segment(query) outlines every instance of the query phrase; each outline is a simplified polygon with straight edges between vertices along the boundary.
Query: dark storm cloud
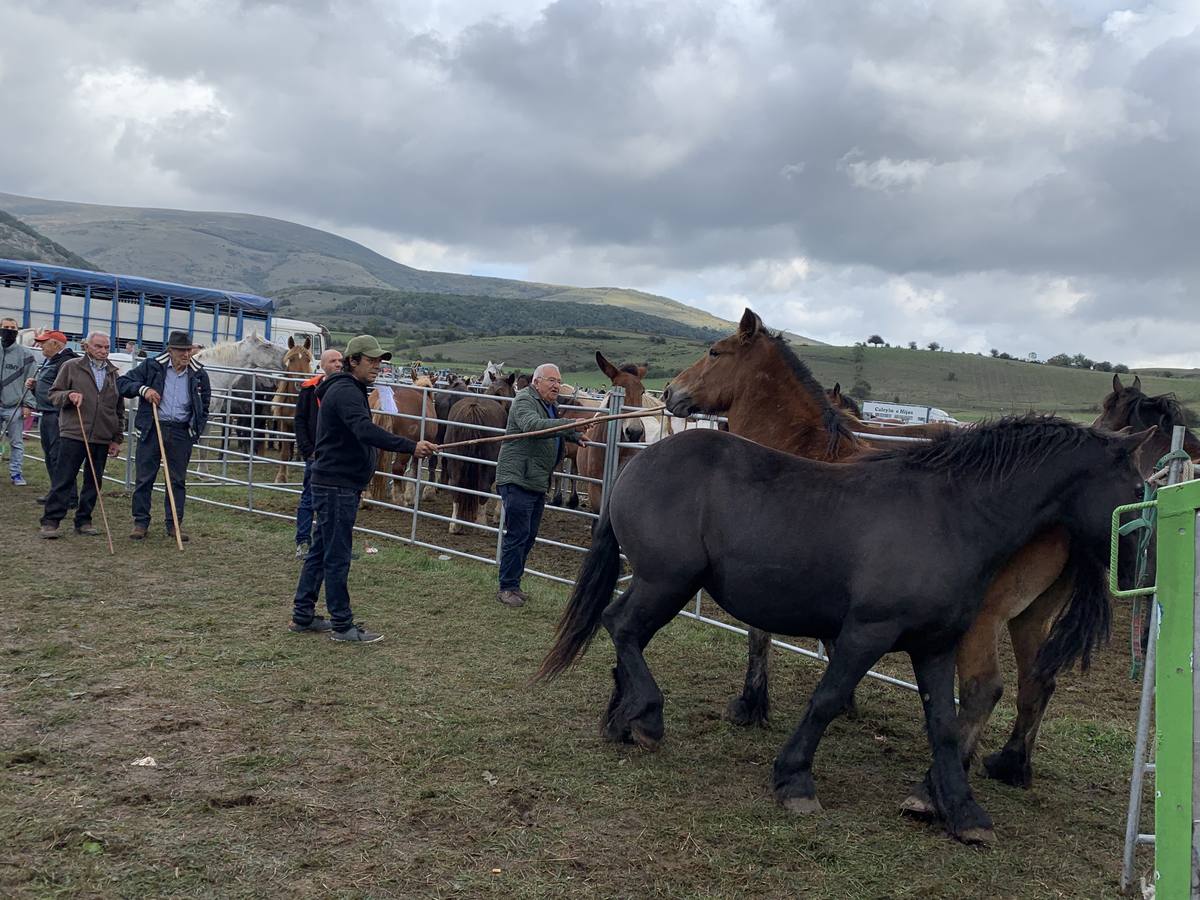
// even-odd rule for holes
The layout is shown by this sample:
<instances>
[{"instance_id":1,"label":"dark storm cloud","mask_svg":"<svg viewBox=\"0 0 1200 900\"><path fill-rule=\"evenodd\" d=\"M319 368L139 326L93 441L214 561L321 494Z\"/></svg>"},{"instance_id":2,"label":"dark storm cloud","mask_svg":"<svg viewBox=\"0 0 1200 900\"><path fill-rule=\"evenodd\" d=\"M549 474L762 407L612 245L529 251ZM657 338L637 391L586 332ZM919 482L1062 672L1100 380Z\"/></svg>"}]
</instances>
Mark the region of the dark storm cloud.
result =
<instances>
[{"instance_id":1,"label":"dark storm cloud","mask_svg":"<svg viewBox=\"0 0 1200 900\"><path fill-rule=\"evenodd\" d=\"M5 21L20 38L0 48L0 114L22 124L21 139L0 145L0 189L71 199L261 212L380 236L376 245L427 242L462 260L481 259L521 266L534 279L643 286L734 316L747 301L780 325L834 339L861 339L855 328L909 328L951 345L983 350L999 340L1046 348L1084 335L1119 350L1134 326L1144 339L1170 316L1200 317L1178 307L1197 287L1200 156L1200 40L1194 8L1164 4L1126 9L1094 2L935 2L931 4L556 2L536 11L508 1L393 4L388 2L30 3L7 0Z\"/></svg>"}]
</instances>

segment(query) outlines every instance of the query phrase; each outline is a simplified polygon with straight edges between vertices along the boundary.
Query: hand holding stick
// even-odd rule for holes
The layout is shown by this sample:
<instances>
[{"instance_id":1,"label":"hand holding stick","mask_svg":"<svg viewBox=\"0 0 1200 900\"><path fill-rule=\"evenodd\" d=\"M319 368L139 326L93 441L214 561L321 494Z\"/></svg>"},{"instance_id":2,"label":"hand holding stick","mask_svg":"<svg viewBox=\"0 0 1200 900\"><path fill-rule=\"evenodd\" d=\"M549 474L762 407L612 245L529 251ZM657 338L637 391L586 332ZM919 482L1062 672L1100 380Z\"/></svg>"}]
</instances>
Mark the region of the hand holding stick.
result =
<instances>
[{"instance_id":1,"label":"hand holding stick","mask_svg":"<svg viewBox=\"0 0 1200 900\"><path fill-rule=\"evenodd\" d=\"M172 518L174 536L179 550L183 551L182 537L175 499L173 493L168 463L168 458L165 450L157 403L152 402L153 416L160 453L161 464L164 472L164 477Z\"/></svg>"}]
</instances>

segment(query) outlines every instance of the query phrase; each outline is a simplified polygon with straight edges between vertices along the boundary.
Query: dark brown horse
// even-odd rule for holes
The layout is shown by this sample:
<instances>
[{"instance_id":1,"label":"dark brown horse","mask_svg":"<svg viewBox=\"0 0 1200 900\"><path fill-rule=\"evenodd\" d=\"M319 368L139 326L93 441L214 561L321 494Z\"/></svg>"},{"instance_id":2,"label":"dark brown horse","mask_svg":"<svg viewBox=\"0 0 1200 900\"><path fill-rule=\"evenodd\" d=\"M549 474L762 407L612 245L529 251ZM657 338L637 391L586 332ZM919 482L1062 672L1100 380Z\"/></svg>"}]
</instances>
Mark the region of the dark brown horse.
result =
<instances>
[{"instance_id":1,"label":"dark brown horse","mask_svg":"<svg viewBox=\"0 0 1200 900\"><path fill-rule=\"evenodd\" d=\"M1127 427L1139 429L1153 425L1158 427L1160 433L1155 442L1147 446L1148 450L1159 453L1154 460L1149 459L1150 453L1146 454L1145 466L1149 467L1168 450L1173 426L1187 426L1188 416L1174 393L1152 396L1145 395L1141 388L1140 376L1135 376L1131 386L1124 386L1118 374L1113 374L1112 391L1103 399L1101 412L1092 425L1114 431ZM1189 429L1185 434L1183 448L1193 460L1200 460L1200 441Z\"/></svg>"},{"instance_id":2,"label":"dark brown horse","mask_svg":"<svg viewBox=\"0 0 1200 900\"><path fill-rule=\"evenodd\" d=\"M836 382L833 387L827 390L826 393L830 403L835 408L845 412L860 420L862 419L862 412L861 407L857 401L852 397L842 392L840 382Z\"/></svg>"},{"instance_id":3,"label":"dark brown horse","mask_svg":"<svg viewBox=\"0 0 1200 900\"><path fill-rule=\"evenodd\" d=\"M844 707L858 682L886 651L907 652L917 675L933 762L925 782L931 805L954 837L969 843L991 841L992 821L971 794L958 743L953 697L956 645L975 619L995 574L1038 534L1051 527L1066 529L1073 549L1099 570L1108 548L1109 513L1142 485L1132 455L1153 432L1119 436L1054 418L1028 416L961 431L934 441L831 466L779 452L729 434L695 430L651 446L633 458L613 488L540 676L558 675L578 659L602 623L611 635L616 656L615 684L604 719L604 737L656 748L663 735L663 697L642 653L656 632L673 619L697 590L703 589L731 615L764 630L836 640L838 649L819 681L799 726L775 760L772 785L777 802L794 813L819 811L812 762L823 732ZM1100 593L1076 593L1051 638L1068 655L1087 654L1092 638L1085 624L1107 615L1108 598ZM633 575L621 597L613 598L624 550Z\"/></svg>"},{"instance_id":4,"label":"dark brown horse","mask_svg":"<svg viewBox=\"0 0 1200 900\"><path fill-rule=\"evenodd\" d=\"M647 366L628 364L618 367L609 362L599 350L595 352L596 365L609 379L614 387L622 387L626 393L622 405L629 407L642 407L646 388L642 381L647 371ZM584 434L587 444L578 448L576 455L577 472L584 477L598 480L602 477L606 456L605 439L607 432L607 422L585 428ZM648 428L644 419L634 418L621 421L620 443L640 443L645 440ZM603 493L601 484L588 482L588 503L591 510L598 513L602 507ZM618 452L618 467L623 467L638 450L634 448L620 448ZM598 405L603 406L605 401L601 400ZM599 409L598 414L605 412Z\"/></svg>"},{"instance_id":5,"label":"dark brown horse","mask_svg":"<svg viewBox=\"0 0 1200 900\"><path fill-rule=\"evenodd\" d=\"M463 522L484 524L499 517L498 513L488 514L495 505L489 501L482 505L480 496L465 491L490 492L495 480L495 466L472 461L477 460L496 462L499 456L500 442L453 449L442 464L445 468L447 487L464 489L454 492L452 519L448 527L449 534L463 533ZM498 376L493 379L484 396L461 398L451 407L448 418L451 423L446 430L445 444L485 437L491 437L495 434L483 428L503 429L507 423L509 406L487 396L514 397L515 372L507 376ZM459 455L471 460L456 459Z\"/></svg>"},{"instance_id":6,"label":"dark brown horse","mask_svg":"<svg viewBox=\"0 0 1200 900\"><path fill-rule=\"evenodd\" d=\"M1055 675L1081 655L1086 666L1093 646L1108 635L1108 604L1103 604L1103 616L1075 624L1089 635L1079 654L1068 652L1061 642L1048 640L1051 630L1074 594L1093 592L1106 596L1101 575L1091 566L1072 563L1070 535L1061 527L1050 525L1015 553L990 581L982 607L960 645L957 659L960 703L957 725L964 764L968 766L989 718L1004 689L999 659L999 637L1006 626L1011 636L1018 669L1017 719L1008 744L983 762L990 777L1027 788L1032 782L1031 759L1036 735L1055 684ZM770 447L811 459L845 463L879 451L852 435L858 424L831 406L825 392L782 338L770 334L755 313L746 309L737 333L714 344L708 355L674 379L663 398L674 415L700 412L727 415L731 431ZM768 663L770 636L752 629L749 642L749 663L743 693L729 703L729 718L739 724L765 724L769 712ZM913 813L930 812L930 806L917 790L903 807ZM1071 609L1101 609L1077 603Z\"/></svg>"}]
</instances>

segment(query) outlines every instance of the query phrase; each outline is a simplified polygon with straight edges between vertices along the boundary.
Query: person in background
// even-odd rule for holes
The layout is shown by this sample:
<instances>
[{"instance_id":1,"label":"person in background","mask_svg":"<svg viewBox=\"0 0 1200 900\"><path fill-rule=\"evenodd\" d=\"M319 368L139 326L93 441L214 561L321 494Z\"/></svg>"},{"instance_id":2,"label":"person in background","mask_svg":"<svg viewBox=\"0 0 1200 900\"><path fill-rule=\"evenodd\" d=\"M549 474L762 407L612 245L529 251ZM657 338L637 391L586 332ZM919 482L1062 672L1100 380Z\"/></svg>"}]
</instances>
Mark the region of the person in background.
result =
<instances>
[{"instance_id":1,"label":"person in background","mask_svg":"<svg viewBox=\"0 0 1200 900\"><path fill-rule=\"evenodd\" d=\"M31 405L27 384L34 372L37 360L33 351L17 343L19 327L15 319L6 317L0 320L0 441L7 437L11 454L9 466L11 485L18 487L27 486L23 474L24 444L24 407Z\"/></svg>"},{"instance_id":2,"label":"person in background","mask_svg":"<svg viewBox=\"0 0 1200 900\"><path fill-rule=\"evenodd\" d=\"M60 446L59 433L59 407L52 403L50 393L62 364L79 356L67 346L67 337L62 331L52 330L37 334L34 340L41 348L43 360L35 375L26 382L26 387L33 392L37 409L41 418L39 431L44 460L51 485L54 484ZM78 503L77 483L72 479L67 508L75 508ZM49 496L49 489L46 493L36 501L44 504Z\"/></svg>"},{"instance_id":3,"label":"person in background","mask_svg":"<svg viewBox=\"0 0 1200 900\"><path fill-rule=\"evenodd\" d=\"M126 418L125 404L117 389L117 369L109 361L110 341L105 333L92 333L83 344L85 355L62 363L49 394L50 402L60 410L59 445L53 483L45 504L40 531L41 538L56 539L59 535L59 524L66 514L80 468L85 466L84 483L75 512L75 534L93 536L99 533L92 523L92 515L108 458L116 456L124 439ZM86 463L90 451L91 465Z\"/></svg>"},{"instance_id":4,"label":"person in background","mask_svg":"<svg viewBox=\"0 0 1200 900\"><path fill-rule=\"evenodd\" d=\"M295 633L327 633L336 641L367 643L379 641L384 636L353 620L348 585L354 527L361 496L376 469L379 448L427 458L435 452L436 445L428 441L413 442L373 424L368 403L368 388L377 380L382 361L392 358L372 335L359 335L347 343L343 371L328 376L315 389L316 400L320 404L311 479L314 514L319 521L298 580L289 630ZM315 606L323 584L330 620L315 615Z\"/></svg>"},{"instance_id":5,"label":"person in background","mask_svg":"<svg viewBox=\"0 0 1200 900\"><path fill-rule=\"evenodd\" d=\"M316 397L316 388L326 377L341 371L343 363L341 352L335 349L328 349L322 353L319 361L320 373L302 383L297 398L294 416L294 429L298 454L304 462L303 484L296 514L295 559L304 559L308 552L313 524L313 511L311 485L311 473L315 451L319 403Z\"/></svg>"},{"instance_id":6,"label":"person in background","mask_svg":"<svg viewBox=\"0 0 1200 900\"><path fill-rule=\"evenodd\" d=\"M152 493L162 461L154 420L153 407L157 406L168 471L180 528L184 519L186 495L186 475L194 445L207 425L211 395L209 376L202 366L192 358L192 340L186 332L174 331L169 335L165 352L155 357L148 357L117 381L122 397L141 397L135 423L138 434L136 462L136 484L132 502L133 528L129 539L142 541L147 535L151 519ZM175 537L169 498L164 495L164 513L168 536ZM187 542L190 536L180 531L180 541Z\"/></svg>"},{"instance_id":7,"label":"person in background","mask_svg":"<svg viewBox=\"0 0 1200 900\"><path fill-rule=\"evenodd\" d=\"M502 541L497 600L509 607L521 607L527 599L520 586L527 558L536 541L551 476L564 454L564 441L582 443L582 434L574 429L557 433L504 442L500 451L496 473L496 483L503 502L505 527ZM542 364L534 372L530 385L519 391L510 406L506 434L528 433L562 425L557 407L557 401L562 382L559 369L551 364Z\"/></svg>"}]
</instances>

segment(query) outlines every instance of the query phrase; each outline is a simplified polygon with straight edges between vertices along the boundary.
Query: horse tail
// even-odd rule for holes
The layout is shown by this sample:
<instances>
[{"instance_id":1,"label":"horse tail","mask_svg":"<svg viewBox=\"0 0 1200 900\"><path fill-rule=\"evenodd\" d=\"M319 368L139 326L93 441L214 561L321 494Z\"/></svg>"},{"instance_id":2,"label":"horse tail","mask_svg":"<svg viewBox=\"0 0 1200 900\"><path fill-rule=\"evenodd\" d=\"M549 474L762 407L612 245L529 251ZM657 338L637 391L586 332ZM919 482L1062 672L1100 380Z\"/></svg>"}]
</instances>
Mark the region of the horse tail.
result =
<instances>
[{"instance_id":1,"label":"horse tail","mask_svg":"<svg viewBox=\"0 0 1200 900\"><path fill-rule=\"evenodd\" d=\"M590 548L584 560L569 602L557 627L555 643L543 661L535 676L535 680L557 676L571 666L586 650L599 626L602 612L611 601L620 570L620 548L606 510L597 523Z\"/></svg>"},{"instance_id":2,"label":"horse tail","mask_svg":"<svg viewBox=\"0 0 1200 900\"><path fill-rule=\"evenodd\" d=\"M1054 623L1048 637L1039 650L1035 665L1035 677L1046 682L1079 660L1081 671L1086 672L1090 667L1092 650L1109 639L1111 627L1111 600L1107 586L1106 566L1092 554L1085 552L1073 540L1070 563L1073 569L1073 588L1070 598Z\"/></svg>"}]
</instances>

